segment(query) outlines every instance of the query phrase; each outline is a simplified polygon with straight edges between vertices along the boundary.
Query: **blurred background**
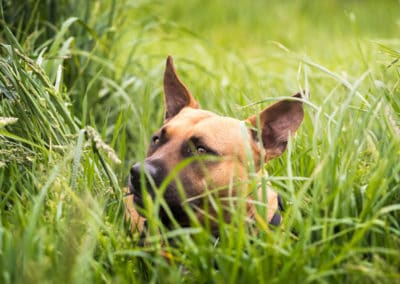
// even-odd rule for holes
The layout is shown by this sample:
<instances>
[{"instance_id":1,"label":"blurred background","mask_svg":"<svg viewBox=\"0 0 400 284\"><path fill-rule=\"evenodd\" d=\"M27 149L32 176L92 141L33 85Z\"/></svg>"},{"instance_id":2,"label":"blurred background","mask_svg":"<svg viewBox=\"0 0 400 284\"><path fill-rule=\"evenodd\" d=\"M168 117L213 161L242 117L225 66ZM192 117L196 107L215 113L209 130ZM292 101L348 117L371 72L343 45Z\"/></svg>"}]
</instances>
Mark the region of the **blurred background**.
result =
<instances>
[{"instance_id":1,"label":"blurred background","mask_svg":"<svg viewBox=\"0 0 400 284\"><path fill-rule=\"evenodd\" d=\"M257 274L258 281L297 282L306 280L310 282L399 282L400 216L398 212L400 198L399 131L400 119L399 71L400 49L400 4L399 0L252 1L204 0L200 1L104 0L0 0L0 212L0 283L67 282L178 282L182 281L217 282L242 282ZM305 89L311 94L305 101L306 117L289 153L267 165L271 181L287 203L285 229L297 231L296 237L278 230L255 239L231 226L217 247L201 229L195 244L188 237L192 231L178 230L175 235L182 236L180 248L168 248L177 258L169 263L161 256L158 239L145 249L137 246L139 234L130 232L124 218L122 199L130 166L144 158L151 135L163 122L162 74L167 55L173 55L179 76L203 107L217 113L243 119L281 98Z\"/></svg>"},{"instance_id":2,"label":"blurred background","mask_svg":"<svg viewBox=\"0 0 400 284\"><path fill-rule=\"evenodd\" d=\"M161 122L161 76L166 56L173 55L180 75L205 108L216 106L220 112L245 117L248 113L247 109L237 112L237 105L243 106L269 97L290 95L302 88L307 88L305 79L307 66L304 62L310 61L350 80L355 80L364 72L372 68L384 68L392 61L379 44L397 47L400 24L399 15L400 9L398 1L347 1L331 0L314 2L306 1L181 1L40 1L2 1L4 21L29 56L35 59L42 57L43 66L51 80L55 82L58 65L63 64L62 84L72 105L72 112L84 125L90 120L100 127L105 127L105 134L109 136L113 133L112 127L122 111L125 119L133 115L143 119L144 126L137 125L132 117L128 123L127 133L130 144L141 137L150 137L146 129L154 130L153 118ZM312 77L312 97L317 102L324 99L327 90L322 90L319 81L327 73L307 74ZM138 157L133 149L128 149L133 161ZM328 80L327 85L332 88L337 82Z\"/></svg>"}]
</instances>

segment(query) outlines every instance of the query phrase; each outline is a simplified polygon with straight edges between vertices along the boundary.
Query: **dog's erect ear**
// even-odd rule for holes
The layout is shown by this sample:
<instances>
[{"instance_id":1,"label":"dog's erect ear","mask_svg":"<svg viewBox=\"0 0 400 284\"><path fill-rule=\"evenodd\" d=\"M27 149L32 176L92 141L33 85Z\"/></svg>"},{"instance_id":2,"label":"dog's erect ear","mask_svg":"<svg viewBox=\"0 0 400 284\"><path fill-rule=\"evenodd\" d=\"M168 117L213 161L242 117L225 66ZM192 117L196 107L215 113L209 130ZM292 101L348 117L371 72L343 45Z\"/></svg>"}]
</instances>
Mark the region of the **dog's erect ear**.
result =
<instances>
[{"instance_id":1,"label":"dog's erect ear","mask_svg":"<svg viewBox=\"0 0 400 284\"><path fill-rule=\"evenodd\" d=\"M302 102L298 100L283 100L274 104L262 111L259 115L259 120L261 131L262 142L265 150L265 160L267 161L280 155L285 151L289 135L294 133L300 125L304 116ZM255 115L247 119L253 126L257 127L257 116ZM301 98L301 92L292 97L295 98Z\"/></svg>"},{"instance_id":2,"label":"dog's erect ear","mask_svg":"<svg viewBox=\"0 0 400 284\"><path fill-rule=\"evenodd\" d=\"M166 109L165 114L165 121L171 118L181 111L185 107L198 108L198 104L184 84L180 80L177 75L173 64L173 60L171 56L168 56L166 63L166 66L164 74L164 85L165 105Z\"/></svg>"}]
</instances>

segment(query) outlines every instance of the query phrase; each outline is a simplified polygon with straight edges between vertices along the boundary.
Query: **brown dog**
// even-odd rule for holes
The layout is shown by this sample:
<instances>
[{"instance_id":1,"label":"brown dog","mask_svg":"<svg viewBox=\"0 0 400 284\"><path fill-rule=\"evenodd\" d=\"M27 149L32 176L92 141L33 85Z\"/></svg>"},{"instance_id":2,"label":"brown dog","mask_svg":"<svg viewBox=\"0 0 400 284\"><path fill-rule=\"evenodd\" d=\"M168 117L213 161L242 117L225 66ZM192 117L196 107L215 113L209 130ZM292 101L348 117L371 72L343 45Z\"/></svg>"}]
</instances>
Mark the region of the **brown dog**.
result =
<instances>
[{"instance_id":1,"label":"brown dog","mask_svg":"<svg viewBox=\"0 0 400 284\"><path fill-rule=\"evenodd\" d=\"M161 185L164 189L162 195L176 221L182 226L190 226L190 219L183 205L190 206L200 223L205 223L205 220L218 220L218 210L211 205L210 198L217 198L224 208L232 207L232 200L244 198L248 217L253 218L257 214L254 205L254 200L265 200L265 215L263 219L270 223L278 224L282 221L280 215L276 214L280 201L278 195L271 189L259 186L257 190L250 190L250 180L254 180L254 175L250 177L249 164L253 165L253 172L259 172L259 177L266 174L262 167L263 163L282 154L285 150L289 136L297 130L304 117L300 93L296 94L293 99L280 101L267 108L259 114L252 116L245 122L229 117L223 117L209 111L199 109L199 105L178 77L174 68L172 58L168 56L164 76L164 90L166 110L164 124L154 135L145 160L142 164L137 163L130 169L129 191L133 197L128 203L128 209L132 222L140 227L143 220L132 205L142 209L144 205L144 189L154 200ZM171 226L171 218L162 207L158 214L165 226ZM226 223L230 221L231 209L222 209L222 215ZM218 222L211 222L211 231L216 233ZM177 168L185 161L190 161L178 171ZM170 183L162 184L166 179L170 179Z\"/></svg>"}]
</instances>

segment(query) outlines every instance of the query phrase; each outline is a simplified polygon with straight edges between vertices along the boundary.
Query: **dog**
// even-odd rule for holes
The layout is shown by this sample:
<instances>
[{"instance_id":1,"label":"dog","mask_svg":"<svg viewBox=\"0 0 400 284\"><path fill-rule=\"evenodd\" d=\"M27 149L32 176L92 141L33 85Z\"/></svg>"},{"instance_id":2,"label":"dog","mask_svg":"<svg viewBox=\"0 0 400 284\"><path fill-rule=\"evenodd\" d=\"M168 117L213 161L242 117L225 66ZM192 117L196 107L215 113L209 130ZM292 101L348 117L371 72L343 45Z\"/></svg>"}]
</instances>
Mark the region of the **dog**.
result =
<instances>
[{"instance_id":1,"label":"dog","mask_svg":"<svg viewBox=\"0 0 400 284\"><path fill-rule=\"evenodd\" d=\"M176 223L183 227L191 226L191 220L184 206L189 206L200 224L210 223L212 233L218 234L218 219L222 214L210 204L210 198L218 198L223 208L229 208L230 201L237 197L244 197L247 218L263 220L278 226L283 221L278 209L282 207L280 198L277 193L268 187L259 186L256 190L250 190L250 180L255 180L249 169L249 164L253 165L253 173L257 171L259 180L266 174L263 164L281 155L286 149L289 136L295 133L303 120L304 114L302 100L302 93L298 93L290 99L282 100L243 121L234 118L221 116L209 111L200 109L199 104L179 78L175 70L172 57L167 57L163 83L165 103L165 114L163 126L153 135L144 163L135 163L130 170L129 182L129 195L127 203L127 213L134 227L143 228L144 217L138 213L145 205L144 198L145 194L155 200L160 186L164 187L162 195L169 209L170 214L162 207L159 211L159 218L166 227L172 227L171 213ZM264 216L258 216L254 200L265 201ZM231 222L231 210L221 209L224 222ZM177 170L182 161L190 161Z\"/></svg>"}]
</instances>

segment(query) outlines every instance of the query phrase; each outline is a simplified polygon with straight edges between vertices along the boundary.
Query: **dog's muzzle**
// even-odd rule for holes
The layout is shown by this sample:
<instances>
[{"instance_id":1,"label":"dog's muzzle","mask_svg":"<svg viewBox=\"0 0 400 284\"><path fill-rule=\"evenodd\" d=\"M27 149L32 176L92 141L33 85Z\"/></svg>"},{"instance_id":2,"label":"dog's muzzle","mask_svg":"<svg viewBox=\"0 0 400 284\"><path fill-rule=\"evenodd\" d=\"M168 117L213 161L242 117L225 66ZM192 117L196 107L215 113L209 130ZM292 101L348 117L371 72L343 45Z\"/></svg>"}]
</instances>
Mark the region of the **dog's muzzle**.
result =
<instances>
[{"instance_id":1,"label":"dog's muzzle","mask_svg":"<svg viewBox=\"0 0 400 284\"><path fill-rule=\"evenodd\" d=\"M139 163L134 164L130 171L129 182L129 188L130 194L134 194L134 202L142 207L143 204L142 199L143 194L142 193L142 185L144 190L146 190L150 194L153 199L154 197L154 191L153 187L159 185L163 178L161 172L162 167L156 163L152 163L145 161L143 164Z\"/></svg>"}]
</instances>

